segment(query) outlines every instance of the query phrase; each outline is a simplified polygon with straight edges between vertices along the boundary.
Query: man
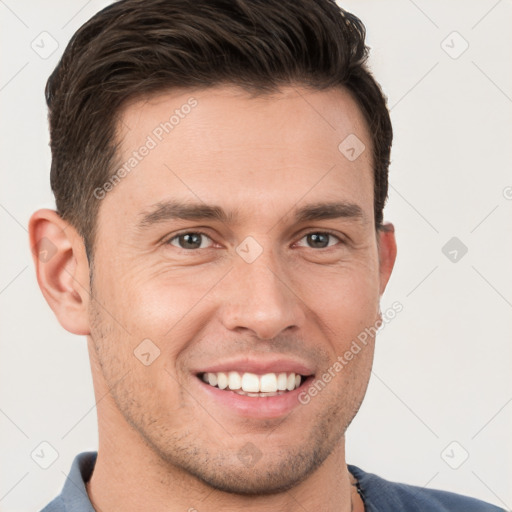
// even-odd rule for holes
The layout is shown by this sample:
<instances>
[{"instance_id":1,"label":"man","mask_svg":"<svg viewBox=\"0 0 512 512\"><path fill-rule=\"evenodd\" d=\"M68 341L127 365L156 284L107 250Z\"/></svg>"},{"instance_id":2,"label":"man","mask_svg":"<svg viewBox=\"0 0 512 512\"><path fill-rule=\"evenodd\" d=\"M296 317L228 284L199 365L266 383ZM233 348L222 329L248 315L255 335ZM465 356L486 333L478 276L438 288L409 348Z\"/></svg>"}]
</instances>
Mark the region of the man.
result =
<instances>
[{"instance_id":1,"label":"man","mask_svg":"<svg viewBox=\"0 0 512 512\"><path fill-rule=\"evenodd\" d=\"M393 269L397 249L392 225L383 223L392 130L384 96L365 65L364 25L330 0L151 0L125 0L111 5L92 18L73 36L47 86L52 152L51 180L58 211L40 210L31 217L30 234L40 288L62 325L70 332L87 337L98 412L99 450L77 456L62 493L44 511L211 511L226 510L417 511L493 511L499 508L456 494L391 483L345 462L344 434L363 401L371 370L376 329L383 323L379 303Z\"/></svg>"}]
</instances>

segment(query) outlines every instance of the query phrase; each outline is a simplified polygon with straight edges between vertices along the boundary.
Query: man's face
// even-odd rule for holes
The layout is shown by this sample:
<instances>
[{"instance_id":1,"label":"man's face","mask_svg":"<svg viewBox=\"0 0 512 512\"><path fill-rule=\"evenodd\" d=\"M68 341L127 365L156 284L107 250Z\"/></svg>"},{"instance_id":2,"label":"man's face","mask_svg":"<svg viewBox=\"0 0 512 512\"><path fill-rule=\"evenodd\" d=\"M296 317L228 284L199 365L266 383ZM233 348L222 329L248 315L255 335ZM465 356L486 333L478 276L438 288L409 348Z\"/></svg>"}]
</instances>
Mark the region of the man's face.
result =
<instances>
[{"instance_id":1,"label":"man's face","mask_svg":"<svg viewBox=\"0 0 512 512\"><path fill-rule=\"evenodd\" d=\"M132 104L125 109L120 129L119 166L139 151L136 166L102 199L98 219L98 233L94 249L93 299L90 304L91 354L100 363L93 378L112 389L119 424L109 426L112 433L134 428L164 465L181 468L217 488L240 493L266 493L290 487L304 479L340 445L344 432L359 408L367 386L373 355L373 339L305 406L298 397L346 352L359 333L379 320L379 299L390 273L379 264L379 250L374 222L371 140L362 116L349 94L340 90L313 92L300 88L285 88L274 95L253 98L237 88L220 87L191 92L175 92ZM339 151L339 143L352 133L367 147L354 161L352 151ZM180 217L176 205L205 208L201 215ZM180 114L167 134L160 126L178 109ZM319 205L338 204L336 215L327 215ZM225 212L225 218L209 215L206 206ZM255 395L258 385L271 394Z\"/></svg>"}]
</instances>

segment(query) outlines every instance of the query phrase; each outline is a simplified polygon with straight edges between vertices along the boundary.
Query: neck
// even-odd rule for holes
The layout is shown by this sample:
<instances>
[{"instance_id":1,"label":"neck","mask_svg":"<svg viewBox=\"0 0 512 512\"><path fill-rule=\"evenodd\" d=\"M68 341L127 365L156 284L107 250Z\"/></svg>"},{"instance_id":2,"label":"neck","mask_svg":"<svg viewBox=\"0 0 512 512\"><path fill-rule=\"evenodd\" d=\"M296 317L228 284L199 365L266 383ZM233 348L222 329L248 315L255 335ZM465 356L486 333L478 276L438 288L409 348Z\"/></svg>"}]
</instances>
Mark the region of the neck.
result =
<instances>
[{"instance_id":1,"label":"neck","mask_svg":"<svg viewBox=\"0 0 512 512\"><path fill-rule=\"evenodd\" d=\"M348 512L357 508L352 509L352 499L356 494L351 485L348 471L345 464L334 473L331 469L334 461L339 459L334 455L315 474L297 486L284 493L268 496L239 496L218 491L174 468L164 468L158 464L149 463L149 459L138 456L126 450L116 450L117 454L106 451L100 446L93 474L87 485L87 491L94 508L106 512L121 510L125 512L133 512L141 510L151 510L155 512L200 512L205 509L211 512L227 512L243 510L247 512L266 511L294 512L298 509L307 510L321 510L327 512Z\"/></svg>"},{"instance_id":2,"label":"neck","mask_svg":"<svg viewBox=\"0 0 512 512\"><path fill-rule=\"evenodd\" d=\"M343 439L320 468L297 486L283 493L266 496L246 496L230 494L213 489L181 469L163 462L132 427L125 423L125 428L119 428L120 423L107 418L98 410L101 418L98 455L92 476L87 486L89 497L95 509L105 512L120 510L131 512L142 510L151 510L155 512L193 511L226 512L243 510L247 512L275 511L288 512L299 510L321 510L327 512L350 512L352 501L359 500L345 462L344 441ZM106 396L101 407L105 408L105 401L111 397ZM353 510L359 510L357 501Z\"/></svg>"}]
</instances>

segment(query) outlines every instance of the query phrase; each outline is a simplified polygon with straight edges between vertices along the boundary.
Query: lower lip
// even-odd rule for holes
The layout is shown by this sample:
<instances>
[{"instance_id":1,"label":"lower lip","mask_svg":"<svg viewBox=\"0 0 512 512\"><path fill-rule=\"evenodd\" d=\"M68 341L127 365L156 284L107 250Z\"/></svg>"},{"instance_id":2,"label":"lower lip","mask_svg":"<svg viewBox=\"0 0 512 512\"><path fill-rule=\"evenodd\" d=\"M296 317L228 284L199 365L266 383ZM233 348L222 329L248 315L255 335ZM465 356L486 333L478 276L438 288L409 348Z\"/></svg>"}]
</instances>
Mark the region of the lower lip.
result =
<instances>
[{"instance_id":1,"label":"lower lip","mask_svg":"<svg viewBox=\"0 0 512 512\"><path fill-rule=\"evenodd\" d=\"M251 397L239 394L230 390L222 390L216 387L211 386L205 383L197 377L194 378L207 395L221 405L244 417L265 419L263 418L277 418L287 414L297 407L301 405L298 398L299 394L306 390L309 385L313 380L314 376L309 376L299 387L292 391L286 392L280 395L263 397Z\"/></svg>"}]
</instances>

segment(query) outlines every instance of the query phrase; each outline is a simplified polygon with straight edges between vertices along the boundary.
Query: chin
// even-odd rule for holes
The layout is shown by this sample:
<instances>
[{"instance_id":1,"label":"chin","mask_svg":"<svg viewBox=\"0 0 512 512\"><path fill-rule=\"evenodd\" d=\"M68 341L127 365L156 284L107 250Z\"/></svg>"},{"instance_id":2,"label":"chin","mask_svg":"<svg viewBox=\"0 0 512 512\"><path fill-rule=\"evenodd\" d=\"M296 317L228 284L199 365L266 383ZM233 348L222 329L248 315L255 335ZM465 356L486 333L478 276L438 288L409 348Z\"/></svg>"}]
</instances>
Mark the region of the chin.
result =
<instances>
[{"instance_id":1,"label":"chin","mask_svg":"<svg viewBox=\"0 0 512 512\"><path fill-rule=\"evenodd\" d=\"M244 496L261 496L282 493L295 487L308 478L320 467L333 451L340 436L329 436L324 430L298 444L287 449L277 449L270 443L265 450L264 439L257 446L251 443L242 444L240 448L236 448L235 440L231 439L231 446L213 448L205 443L200 446L181 443L180 449L176 451L176 446L158 450L160 458L169 469L171 473L177 470L188 475L213 489L226 493ZM244 450L248 445L250 450Z\"/></svg>"},{"instance_id":2,"label":"chin","mask_svg":"<svg viewBox=\"0 0 512 512\"><path fill-rule=\"evenodd\" d=\"M297 486L311 474L322 461L308 460L297 461L297 457L293 457L293 461L288 460L277 462L273 455L272 466L262 459L253 467L240 466L240 462L231 464L227 463L212 467L206 466L195 468L192 475L210 487L222 492L244 496L258 496L278 494L289 490Z\"/></svg>"}]
</instances>

